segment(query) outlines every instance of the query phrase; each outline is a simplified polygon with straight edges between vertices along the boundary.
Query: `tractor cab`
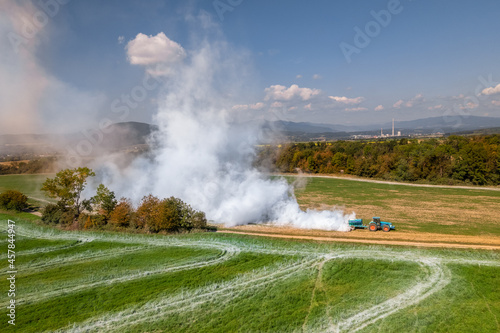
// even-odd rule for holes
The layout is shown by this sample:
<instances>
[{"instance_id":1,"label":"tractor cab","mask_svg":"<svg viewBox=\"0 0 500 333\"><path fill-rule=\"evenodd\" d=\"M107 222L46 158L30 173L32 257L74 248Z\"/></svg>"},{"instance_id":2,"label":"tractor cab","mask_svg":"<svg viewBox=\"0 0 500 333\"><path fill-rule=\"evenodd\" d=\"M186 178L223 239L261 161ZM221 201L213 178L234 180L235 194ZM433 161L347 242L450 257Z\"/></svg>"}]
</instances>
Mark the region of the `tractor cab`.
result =
<instances>
[{"instance_id":1,"label":"tractor cab","mask_svg":"<svg viewBox=\"0 0 500 333\"><path fill-rule=\"evenodd\" d=\"M381 222L380 217L373 217L371 223L374 223L378 226L376 227L380 227L381 226Z\"/></svg>"}]
</instances>

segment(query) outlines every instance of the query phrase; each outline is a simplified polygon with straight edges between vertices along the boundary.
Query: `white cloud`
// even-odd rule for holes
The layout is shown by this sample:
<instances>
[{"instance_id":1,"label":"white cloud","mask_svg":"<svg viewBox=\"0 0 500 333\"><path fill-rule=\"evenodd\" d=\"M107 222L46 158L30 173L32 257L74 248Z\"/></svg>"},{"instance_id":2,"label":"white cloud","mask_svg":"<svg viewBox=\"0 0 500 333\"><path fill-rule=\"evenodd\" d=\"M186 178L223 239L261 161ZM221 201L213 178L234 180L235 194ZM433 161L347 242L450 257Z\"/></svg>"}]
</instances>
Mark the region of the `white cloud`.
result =
<instances>
[{"instance_id":1,"label":"white cloud","mask_svg":"<svg viewBox=\"0 0 500 333\"><path fill-rule=\"evenodd\" d=\"M383 105L379 105L373 110L377 111L381 111L384 110L384 106Z\"/></svg>"},{"instance_id":2,"label":"white cloud","mask_svg":"<svg viewBox=\"0 0 500 333\"><path fill-rule=\"evenodd\" d=\"M161 32L154 36L150 35L150 36L140 33L132 40L127 43L126 47L129 62L134 65L139 65L146 66L149 74L156 76L167 75L170 73L172 66L183 61L186 56L186 53L182 46L171 40L162 32Z\"/></svg>"},{"instance_id":3,"label":"white cloud","mask_svg":"<svg viewBox=\"0 0 500 333\"><path fill-rule=\"evenodd\" d=\"M393 107L396 108L400 108L403 106L410 108L416 105L418 105L424 102L425 100L424 96L421 94L417 94L416 96L405 102L403 99L399 100L393 104Z\"/></svg>"},{"instance_id":4,"label":"white cloud","mask_svg":"<svg viewBox=\"0 0 500 333\"><path fill-rule=\"evenodd\" d=\"M298 79L301 79L303 76L299 74L295 77Z\"/></svg>"},{"instance_id":5,"label":"white cloud","mask_svg":"<svg viewBox=\"0 0 500 333\"><path fill-rule=\"evenodd\" d=\"M393 107L396 108L400 108L404 103L404 101L403 100L399 100L393 104Z\"/></svg>"},{"instance_id":6,"label":"white cloud","mask_svg":"<svg viewBox=\"0 0 500 333\"><path fill-rule=\"evenodd\" d=\"M500 106L500 101L498 100L495 100L491 101L491 105L492 104L495 106Z\"/></svg>"},{"instance_id":7,"label":"white cloud","mask_svg":"<svg viewBox=\"0 0 500 333\"><path fill-rule=\"evenodd\" d=\"M474 109L478 107L479 105L475 103L471 102L468 103L464 105L460 106L460 109L464 110L465 109Z\"/></svg>"},{"instance_id":8,"label":"white cloud","mask_svg":"<svg viewBox=\"0 0 500 333\"><path fill-rule=\"evenodd\" d=\"M265 107L265 104L260 102L255 104L250 105L250 108L254 110L259 110Z\"/></svg>"},{"instance_id":9,"label":"white cloud","mask_svg":"<svg viewBox=\"0 0 500 333\"><path fill-rule=\"evenodd\" d=\"M247 105L234 105L232 108L232 110L239 111L244 110L248 110L249 106Z\"/></svg>"},{"instance_id":10,"label":"white cloud","mask_svg":"<svg viewBox=\"0 0 500 333\"><path fill-rule=\"evenodd\" d=\"M283 103L279 102L274 102L271 104L271 108L281 108L283 107Z\"/></svg>"},{"instance_id":11,"label":"white cloud","mask_svg":"<svg viewBox=\"0 0 500 333\"><path fill-rule=\"evenodd\" d=\"M318 74L314 74L313 77L314 80L317 80L322 78L322 76Z\"/></svg>"},{"instance_id":12,"label":"white cloud","mask_svg":"<svg viewBox=\"0 0 500 333\"><path fill-rule=\"evenodd\" d=\"M269 99L278 100L283 100L287 101L297 97L301 98L303 101L307 101L312 97L317 95L321 92L319 89L301 88L295 84L287 88L281 85L273 85L265 89L266 95L264 100L271 100Z\"/></svg>"},{"instance_id":13,"label":"white cloud","mask_svg":"<svg viewBox=\"0 0 500 333\"><path fill-rule=\"evenodd\" d=\"M291 106L293 107L289 107L288 110L288 111L292 111L298 108L295 106Z\"/></svg>"},{"instance_id":14,"label":"white cloud","mask_svg":"<svg viewBox=\"0 0 500 333\"><path fill-rule=\"evenodd\" d=\"M362 97L350 98L343 96L329 96L329 98L337 102L349 105L354 105L359 104L364 101L364 98Z\"/></svg>"},{"instance_id":15,"label":"white cloud","mask_svg":"<svg viewBox=\"0 0 500 333\"><path fill-rule=\"evenodd\" d=\"M260 110L265 107L265 104L260 102L258 103L252 104L248 104L234 105L232 108L232 110L238 111L251 109L252 110Z\"/></svg>"},{"instance_id":16,"label":"white cloud","mask_svg":"<svg viewBox=\"0 0 500 333\"><path fill-rule=\"evenodd\" d=\"M483 90L482 89L482 94L485 95L491 95L500 93L500 84L499 84L494 87L490 87Z\"/></svg>"},{"instance_id":17,"label":"white cloud","mask_svg":"<svg viewBox=\"0 0 500 333\"><path fill-rule=\"evenodd\" d=\"M356 107L354 108L346 108L345 111L349 112L353 112L364 111L368 110L367 108L363 107Z\"/></svg>"},{"instance_id":18,"label":"white cloud","mask_svg":"<svg viewBox=\"0 0 500 333\"><path fill-rule=\"evenodd\" d=\"M305 104L304 109L308 110L312 110L312 103L310 103L306 105Z\"/></svg>"},{"instance_id":19,"label":"white cloud","mask_svg":"<svg viewBox=\"0 0 500 333\"><path fill-rule=\"evenodd\" d=\"M440 110L444 109L444 106L441 104L437 105L429 107L428 106L428 110Z\"/></svg>"},{"instance_id":20,"label":"white cloud","mask_svg":"<svg viewBox=\"0 0 500 333\"><path fill-rule=\"evenodd\" d=\"M124 36L119 36L118 39L118 44L123 44L125 39Z\"/></svg>"},{"instance_id":21,"label":"white cloud","mask_svg":"<svg viewBox=\"0 0 500 333\"><path fill-rule=\"evenodd\" d=\"M405 106L408 107L412 107L421 103L424 101L424 98L422 94L418 94L407 102L406 102Z\"/></svg>"}]
</instances>

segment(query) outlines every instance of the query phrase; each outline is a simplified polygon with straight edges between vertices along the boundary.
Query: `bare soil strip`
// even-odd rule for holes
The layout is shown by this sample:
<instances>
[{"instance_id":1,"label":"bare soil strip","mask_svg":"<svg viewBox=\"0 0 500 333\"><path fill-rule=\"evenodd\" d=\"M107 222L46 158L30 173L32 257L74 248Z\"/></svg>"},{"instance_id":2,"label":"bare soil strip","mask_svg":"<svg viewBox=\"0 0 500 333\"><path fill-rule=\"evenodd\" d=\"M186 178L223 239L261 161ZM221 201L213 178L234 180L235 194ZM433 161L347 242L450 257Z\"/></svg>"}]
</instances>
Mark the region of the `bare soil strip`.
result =
<instances>
[{"instance_id":1,"label":"bare soil strip","mask_svg":"<svg viewBox=\"0 0 500 333\"><path fill-rule=\"evenodd\" d=\"M255 232L231 230L220 230L219 233L223 233L247 235L265 237L288 239L311 240L333 242L361 243L365 244L388 245L433 248L445 248L468 249L499 250L500 248L500 240L497 240L499 244L494 245L492 244L468 244L458 243L438 242L410 241L392 240L370 239L365 239L341 237L309 236L311 235L293 235L277 233Z\"/></svg>"}]
</instances>

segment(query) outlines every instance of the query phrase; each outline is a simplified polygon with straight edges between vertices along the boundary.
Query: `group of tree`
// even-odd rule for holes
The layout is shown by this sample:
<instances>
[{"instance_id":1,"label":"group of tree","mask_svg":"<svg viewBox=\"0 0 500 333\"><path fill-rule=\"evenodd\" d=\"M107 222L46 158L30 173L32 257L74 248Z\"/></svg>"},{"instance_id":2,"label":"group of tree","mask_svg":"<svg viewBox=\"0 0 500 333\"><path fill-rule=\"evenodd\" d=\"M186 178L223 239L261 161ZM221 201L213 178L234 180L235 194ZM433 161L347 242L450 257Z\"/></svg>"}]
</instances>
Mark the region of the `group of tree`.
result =
<instances>
[{"instance_id":1,"label":"group of tree","mask_svg":"<svg viewBox=\"0 0 500 333\"><path fill-rule=\"evenodd\" d=\"M63 170L57 173L55 178L46 179L41 189L50 197L58 199L58 203L46 205L42 215L42 222L50 224L88 229L131 230L153 233L164 232L173 232L197 230L207 230L207 220L204 213L193 209L190 205L175 197L161 199L152 195L144 196L139 206L136 210L130 200L126 198L116 199L115 193L102 184L97 187L96 194L88 199L82 199L82 193L87 183L88 177L92 177L96 174L89 168L77 168Z\"/></svg>"},{"instance_id":2,"label":"group of tree","mask_svg":"<svg viewBox=\"0 0 500 333\"><path fill-rule=\"evenodd\" d=\"M378 178L400 181L421 181L445 184L465 183L479 185L500 185L500 135L486 135L484 136L450 136L446 138L434 139L407 139L378 141L374 142L364 141L344 141L313 143L301 143L285 145L281 147L266 147L260 150L256 165L271 165L275 172L295 172L299 170L309 173L344 173L363 177Z\"/></svg>"}]
</instances>

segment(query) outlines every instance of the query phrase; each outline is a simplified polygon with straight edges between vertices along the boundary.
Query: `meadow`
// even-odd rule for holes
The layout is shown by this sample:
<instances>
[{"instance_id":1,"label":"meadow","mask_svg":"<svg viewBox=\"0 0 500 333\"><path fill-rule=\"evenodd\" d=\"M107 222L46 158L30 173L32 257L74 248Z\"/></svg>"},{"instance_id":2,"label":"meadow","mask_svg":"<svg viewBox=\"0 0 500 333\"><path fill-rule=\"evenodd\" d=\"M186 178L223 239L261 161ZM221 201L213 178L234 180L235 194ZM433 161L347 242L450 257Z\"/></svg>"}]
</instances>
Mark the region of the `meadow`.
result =
<instances>
[{"instance_id":1,"label":"meadow","mask_svg":"<svg viewBox=\"0 0 500 333\"><path fill-rule=\"evenodd\" d=\"M16 219L16 300L17 308L16 327L8 325L6 320L7 292L2 292L2 332L233 332L289 332L308 331L371 332L375 331L394 332L494 332L499 330L500 302L500 258L497 252L427 250L277 240L211 233L170 236L158 235L131 235L123 233L62 231L40 226L18 217L2 214L0 220L2 231L1 247L7 248L6 219ZM2 251L0 269L5 276L7 268L6 251ZM8 287L7 281L2 279L0 289L6 291Z\"/></svg>"},{"instance_id":2,"label":"meadow","mask_svg":"<svg viewBox=\"0 0 500 333\"><path fill-rule=\"evenodd\" d=\"M7 220L14 220L16 236L16 326L7 324L8 280L0 278L1 332L381 332L498 332L500 328L500 255L498 251L423 249L389 246L348 245L328 242L285 240L220 233L204 233L172 235L151 235L108 232L63 231L37 224L38 218L30 213L0 213L0 276L7 276ZM399 229L411 228L412 222L404 220L405 214L415 214L421 231L429 232L436 221L426 218L426 202L451 206L452 211L477 210L472 205L487 207L498 205L498 193L493 191L407 187L331 179L314 178L296 192L302 207L319 207L323 204L337 204L346 209L355 209L361 217L368 218L375 214L397 221ZM12 181L13 186L36 193L36 189L19 177ZM465 218L452 229L467 234L481 231L467 227ZM399 206L412 205L407 211L395 204L397 200L404 200ZM495 227L487 231L496 235Z\"/></svg>"},{"instance_id":3,"label":"meadow","mask_svg":"<svg viewBox=\"0 0 500 333\"><path fill-rule=\"evenodd\" d=\"M397 227L399 232L413 232L434 233L454 235L500 236L500 191L488 190L477 188L471 189L455 188L423 187L365 182L347 179L313 177L307 178L303 177L299 183L307 183L306 187L302 186L295 191L298 201L302 208L321 208L336 207L342 209L347 213L355 212L358 218L362 218L369 221L374 216L379 216L385 221L393 222ZM298 177L287 177L291 183L296 181Z\"/></svg>"}]
</instances>

